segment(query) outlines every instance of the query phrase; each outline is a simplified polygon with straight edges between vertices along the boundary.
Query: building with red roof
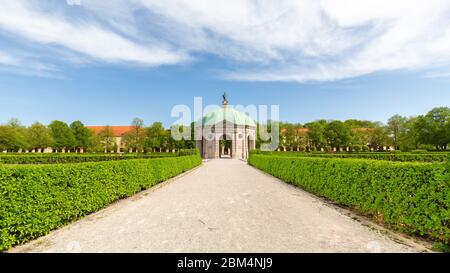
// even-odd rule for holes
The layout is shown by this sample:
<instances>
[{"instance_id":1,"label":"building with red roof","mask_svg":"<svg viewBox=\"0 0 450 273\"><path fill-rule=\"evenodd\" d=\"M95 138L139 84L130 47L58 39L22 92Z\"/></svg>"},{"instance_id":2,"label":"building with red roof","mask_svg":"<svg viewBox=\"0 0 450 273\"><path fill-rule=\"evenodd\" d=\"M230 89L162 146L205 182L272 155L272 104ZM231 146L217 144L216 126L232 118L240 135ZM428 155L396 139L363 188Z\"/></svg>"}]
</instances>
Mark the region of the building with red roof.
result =
<instances>
[{"instance_id":1,"label":"building with red roof","mask_svg":"<svg viewBox=\"0 0 450 273\"><path fill-rule=\"evenodd\" d=\"M109 126L109 127L113 133L114 139L115 137L115 142L117 146L117 152L121 152L125 150L125 146L122 140L125 134L135 129L135 127L133 126ZM96 135L100 135L108 126L85 126L89 129L93 131Z\"/></svg>"},{"instance_id":2,"label":"building with red roof","mask_svg":"<svg viewBox=\"0 0 450 273\"><path fill-rule=\"evenodd\" d=\"M114 137L122 137L127 133L133 130L134 128L134 126L109 126L111 129L114 135ZM99 135L107 126L86 126L87 128L92 130L95 134Z\"/></svg>"}]
</instances>

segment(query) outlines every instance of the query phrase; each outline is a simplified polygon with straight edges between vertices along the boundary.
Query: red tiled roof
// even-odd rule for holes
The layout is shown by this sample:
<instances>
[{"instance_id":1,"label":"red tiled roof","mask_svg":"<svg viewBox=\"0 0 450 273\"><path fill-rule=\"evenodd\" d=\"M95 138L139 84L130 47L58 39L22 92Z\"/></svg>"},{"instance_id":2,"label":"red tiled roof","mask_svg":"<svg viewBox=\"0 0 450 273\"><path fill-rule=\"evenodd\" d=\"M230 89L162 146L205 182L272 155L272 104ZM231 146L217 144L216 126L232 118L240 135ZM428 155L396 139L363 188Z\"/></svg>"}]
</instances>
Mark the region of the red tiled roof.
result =
<instances>
[{"instance_id":1,"label":"red tiled roof","mask_svg":"<svg viewBox=\"0 0 450 273\"><path fill-rule=\"evenodd\" d=\"M115 137L121 137L125 134L129 132L134 129L134 126L110 126L110 127L112 130ZM85 126L88 128L92 130L95 134L99 134L108 126Z\"/></svg>"}]
</instances>

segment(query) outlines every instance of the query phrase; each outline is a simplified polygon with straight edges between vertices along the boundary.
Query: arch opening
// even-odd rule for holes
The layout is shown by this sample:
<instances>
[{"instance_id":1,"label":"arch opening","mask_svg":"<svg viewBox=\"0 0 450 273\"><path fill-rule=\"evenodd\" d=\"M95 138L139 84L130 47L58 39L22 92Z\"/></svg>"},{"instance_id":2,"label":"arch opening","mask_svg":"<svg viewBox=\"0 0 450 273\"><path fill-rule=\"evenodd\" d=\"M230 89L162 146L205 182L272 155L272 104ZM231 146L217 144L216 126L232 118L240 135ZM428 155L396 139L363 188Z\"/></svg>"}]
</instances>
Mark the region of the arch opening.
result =
<instances>
[{"instance_id":1,"label":"arch opening","mask_svg":"<svg viewBox=\"0 0 450 273\"><path fill-rule=\"evenodd\" d=\"M233 147L233 142L230 136L229 136L225 134L221 136L219 140L219 157L222 158L233 158L233 151L232 153Z\"/></svg>"}]
</instances>

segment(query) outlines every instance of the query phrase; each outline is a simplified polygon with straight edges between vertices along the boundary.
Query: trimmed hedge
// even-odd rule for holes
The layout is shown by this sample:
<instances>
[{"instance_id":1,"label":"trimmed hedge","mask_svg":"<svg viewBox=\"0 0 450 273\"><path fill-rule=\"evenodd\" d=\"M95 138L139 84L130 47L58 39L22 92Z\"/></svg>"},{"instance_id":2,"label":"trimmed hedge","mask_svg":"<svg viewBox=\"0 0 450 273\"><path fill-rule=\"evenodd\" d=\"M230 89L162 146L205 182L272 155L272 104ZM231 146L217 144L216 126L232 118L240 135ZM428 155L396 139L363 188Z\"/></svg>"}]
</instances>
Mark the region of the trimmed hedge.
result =
<instances>
[{"instance_id":1,"label":"trimmed hedge","mask_svg":"<svg viewBox=\"0 0 450 273\"><path fill-rule=\"evenodd\" d=\"M440 163L395 162L359 159L336 159L301 157L282 157L252 154L249 159L249 164L287 182L298 186L308 191L331 200L339 204L354 208L365 214L373 217L378 221L403 232L428 237L446 244L450 244L450 166Z\"/></svg>"},{"instance_id":2,"label":"trimmed hedge","mask_svg":"<svg viewBox=\"0 0 450 273\"><path fill-rule=\"evenodd\" d=\"M423 154L401 153L338 153L334 154L320 153L313 153L291 152L268 152L256 151L253 153L260 154L277 156L290 157L311 157L334 158L357 158L379 160L393 161L406 162L446 162L448 158L449 154L447 153L431 153Z\"/></svg>"},{"instance_id":3,"label":"trimmed hedge","mask_svg":"<svg viewBox=\"0 0 450 273\"><path fill-rule=\"evenodd\" d=\"M197 155L179 157L154 159L138 159L132 160L86 163L31 166L0 166L0 252L8 249L13 246L41 236L68 223L98 210L119 199L127 197L202 164L201 158Z\"/></svg>"},{"instance_id":4,"label":"trimmed hedge","mask_svg":"<svg viewBox=\"0 0 450 273\"><path fill-rule=\"evenodd\" d=\"M51 164L74 163L90 162L111 161L121 160L140 159L162 158L167 157L174 157L181 156L194 155L196 151L189 150L185 150L178 153L163 153L141 154L26 154L0 155L0 163L7 164Z\"/></svg>"}]
</instances>

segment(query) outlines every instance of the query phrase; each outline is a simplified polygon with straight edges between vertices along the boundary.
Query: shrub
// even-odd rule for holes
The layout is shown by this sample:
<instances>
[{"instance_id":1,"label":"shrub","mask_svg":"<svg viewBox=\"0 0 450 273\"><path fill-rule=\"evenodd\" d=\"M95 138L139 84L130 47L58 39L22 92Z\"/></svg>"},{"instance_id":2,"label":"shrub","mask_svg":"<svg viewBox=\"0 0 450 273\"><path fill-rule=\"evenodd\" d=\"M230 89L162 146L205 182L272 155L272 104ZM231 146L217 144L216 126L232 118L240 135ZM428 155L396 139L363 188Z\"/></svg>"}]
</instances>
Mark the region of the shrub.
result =
<instances>
[{"instance_id":1,"label":"shrub","mask_svg":"<svg viewBox=\"0 0 450 273\"><path fill-rule=\"evenodd\" d=\"M395 162L357 159L345 159L298 157L286 157L251 154L249 161L250 164L285 181L301 187L308 191L327 198L346 206L354 208L396 229L409 233L428 237L448 244L450 239L450 164L436 163Z\"/></svg>"},{"instance_id":2,"label":"shrub","mask_svg":"<svg viewBox=\"0 0 450 273\"><path fill-rule=\"evenodd\" d=\"M423 154L428 153L428 150L424 149L415 149L417 150L412 150L411 153L418 154Z\"/></svg>"},{"instance_id":3,"label":"shrub","mask_svg":"<svg viewBox=\"0 0 450 273\"><path fill-rule=\"evenodd\" d=\"M354 152L361 152L362 150L362 146L358 145L353 145L355 146L352 146L351 150Z\"/></svg>"},{"instance_id":4,"label":"shrub","mask_svg":"<svg viewBox=\"0 0 450 273\"><path fill-rule=\"evenodd\" d=\"M2 155L0 157L0 163L7 164L51 164L74 163L90 162L111 161L121 160L138 159L149 159L153 158L174 157L179 155L176 153L154 153L152 154L24 154Z\"/></svg>"},{"instance_id":5,"label":"shrub","mask_svg":"<svg viewBox=\"0 0 450 273\"><path fill-rule=\"evenodd\" d=\"M180 157L153 159L140 159L119 161L31 166L0 166L0 251L4 251L12 246L43 235L70 222L96 211L117 200L134 194L177 175L201 164L201 158L197 155Z\"/></svg>"},{"instance_id":6,"label":"shrub","mask_svg":"<svg viewBox=\"0 0 450 273\"><path fill-rule=\"evenodd\" d=\"M379 160L393 161L408 162L446 162L448 157L448 153L434 153L422 154L400 153L338 153L334 154L324 153L320 154L316 153L309 153L287 152L260 152L261 154L278 156L289 157L312 157L335 158L357 158Z\"/></svg>"},{"instance_id":7,"label":"shrub","mask_svg":"<svg viewBox=\"0 0 450 273\"><path fill-rule=\"evenodd\" d=\"M178 153L179 156L183 156L196 155L200 155L199 150L197 149L181 149Z\"/></svg>"}]
</instances>

